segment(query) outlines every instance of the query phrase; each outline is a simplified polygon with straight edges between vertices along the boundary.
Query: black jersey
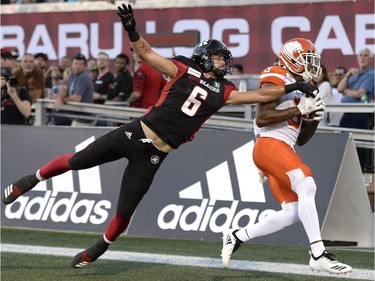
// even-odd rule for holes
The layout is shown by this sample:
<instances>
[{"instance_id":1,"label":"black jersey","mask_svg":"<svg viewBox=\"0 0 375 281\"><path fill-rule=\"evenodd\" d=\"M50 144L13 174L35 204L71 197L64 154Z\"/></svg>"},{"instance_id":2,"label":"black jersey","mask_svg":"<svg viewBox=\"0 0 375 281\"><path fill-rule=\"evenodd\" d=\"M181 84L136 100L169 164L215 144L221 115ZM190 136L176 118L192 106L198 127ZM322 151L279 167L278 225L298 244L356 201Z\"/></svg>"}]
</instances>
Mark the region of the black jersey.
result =
<instances>
[{"instance_id":1,"label":"black jersey","mask_svg":"<svg viewBox=\"0 0 375 281\"><path fill-rule=\"evenodd\" d=\"M232 82L225 79L218 80L218 79L207 78L194 61L182 56L177 56L170 60L178 67L177 76L172 80L167 82L157 104L149 109L142 118L143 122L172 147L176 149L183 143L192 140L196 132L208 118L218 111L224 104L235 87Z\"/></svg>"}]
</instances>

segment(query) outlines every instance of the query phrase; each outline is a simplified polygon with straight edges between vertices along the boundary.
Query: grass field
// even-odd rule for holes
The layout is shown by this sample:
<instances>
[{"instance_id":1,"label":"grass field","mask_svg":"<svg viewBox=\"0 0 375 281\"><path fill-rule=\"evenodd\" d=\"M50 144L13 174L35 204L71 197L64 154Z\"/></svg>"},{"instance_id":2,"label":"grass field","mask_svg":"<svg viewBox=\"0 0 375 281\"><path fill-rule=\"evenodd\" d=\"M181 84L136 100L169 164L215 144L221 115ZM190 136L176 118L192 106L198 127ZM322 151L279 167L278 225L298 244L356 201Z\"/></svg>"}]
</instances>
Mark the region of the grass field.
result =
<instances>
[{"instance_id":1,"label":"grass field","mask_svg":"<svg viewBox=\"0 0 375 281\"><path fill-rule=\"evenodd\" d=\"M151 263L129 262L100 259L85 269L74 269L70 267L71 257L25 254L7 253L1 252L1 280L8 281L38 281L50 280L57 281L71 281L80 280L101 281L112 280L116 281L125 280L175 281L186 280L225 281L259 280L263 281L274 280L351 280L346 278L299 275L288 273L275 273L256 271L240 270L186 266ZM190 241L184 240L129 237L122 237L109 249L113 251L122 251L146 253L219 258L221 247L221 242ZM95 242L100 235L13 229L2 229L1 236L2 244L14 244L74 248L83 249ZM302 247L293 247L271 246L251 244L246 244L236 253L233 259L253 261L264 261L276 263L283 263L308 264L307 248ZM348 263L358 269L374 269L374 253L370 251L361 251L349 249L329 249L337 255L339 259Z\"/></svg>"}]
</instances>

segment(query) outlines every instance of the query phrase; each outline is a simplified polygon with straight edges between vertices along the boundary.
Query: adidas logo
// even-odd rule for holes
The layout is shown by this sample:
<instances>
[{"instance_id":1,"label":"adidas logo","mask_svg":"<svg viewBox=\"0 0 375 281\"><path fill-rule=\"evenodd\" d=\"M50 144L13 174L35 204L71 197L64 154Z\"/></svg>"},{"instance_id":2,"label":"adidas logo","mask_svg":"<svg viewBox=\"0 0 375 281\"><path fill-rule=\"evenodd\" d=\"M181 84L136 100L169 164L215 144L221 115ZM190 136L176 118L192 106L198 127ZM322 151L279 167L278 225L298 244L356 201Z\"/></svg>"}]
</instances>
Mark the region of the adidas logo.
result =
<instances>
[{"instance_id":1,"label":"adidas logo","mask_svg":"<svg viewBox=\"0 0 375 281\"><path fill-rule=\"evenodd\" d=\"M127 131L125 131L125 133L129 140L130 138L131 140L132 133Z\"/></svg>"},{"instance_id":2,"label":"adidas logo","mask_svg":"<svg viewBox=\"0 0 375 281\"><path fill-rule=\"evenodd\" d=\"M215 233L223 232L221 230L232 228L236 229L250 226L270 213L275 212L275 210L269 209L263 210L246 208L237 211L238 206L240 202L246 202L265 203L266 199L263 184L257 168L254 163L251 157L254 146L254 141L250 141L232 152L236 173L238 186L234 186L230 173L228 161L226 161L205 172L206 176L209 198L204 198L202 190L202 183L199 181L185 188L179 192L179 199L199 200L201 205L190 205L185 209L185 204L181 205L171 204L166 206L160 211L157 222L159 227L165 230L169 229L173 230L179 228L185 231L200 231L204 232L208 229ZM236 200L234 194L234 188L238 188L240 196L240 200ZM225 205L229 207L214 208L220 200L220 206ZM241 225L240 221L248 220L247 225Z\"/></svg>"},{"instance_id":3,"label":"adidas logo","mask_svg":"<svg viewBox=\"0 0 375 281\"><path fill-rule=\"evenodd\" d=\"M338 271L341 271L347 268L347 266L341 266L337 265L330 268L336 270Z\"/></svg>"},{"instance_id":4,"label":"adidas logo","mask_svg":"<svg viewBox=\"0 0 375 281\"><path fill-rule=\"evenodd\" d=\"M9 185L4 191L4 195L6 199L12 192L13 190L13 184Z\"/></svg>"},{"instance_id":5,"label":"adidas logo","mask_svg":"<svg viewBox=\"0 0 375 281\"><path fill-rule=\"evenodd\" d=\"M28 193L19 197L15 203L6 206L4 214L9 219L19 219L24 218L30 221L45 221L50 220L54 222L65 222L70 221L77 224L86 223L100 224L105 222L109 216L108 211L111 207L111 202L108 200L102 200L98 201L85 199L79 201L78 194L87 194L98 195L102 194L102 190L99 166L87 169L78 171L79 188L75 188L73 177L73 171L69 171L65 173L45 181L40 182L29 192L44 192L44 196L27 196ZM94 135L75 147L76 152L82 150L89 144L95 140ZM52 191L47 189L47 182L52 182ZM5 190L11 192L13 184Z\"/></svg>"},{"instance_id":6,"label":"adidas logo","mask_svg":"<svg viewBox=\"0 0 375 281\"><path fill-rule=\"evenodd\" d=\"M230 237L229 235L227 238L227 240L226 244L231 244L232 242L231 238Z\"/></svg>"}]
</instances>

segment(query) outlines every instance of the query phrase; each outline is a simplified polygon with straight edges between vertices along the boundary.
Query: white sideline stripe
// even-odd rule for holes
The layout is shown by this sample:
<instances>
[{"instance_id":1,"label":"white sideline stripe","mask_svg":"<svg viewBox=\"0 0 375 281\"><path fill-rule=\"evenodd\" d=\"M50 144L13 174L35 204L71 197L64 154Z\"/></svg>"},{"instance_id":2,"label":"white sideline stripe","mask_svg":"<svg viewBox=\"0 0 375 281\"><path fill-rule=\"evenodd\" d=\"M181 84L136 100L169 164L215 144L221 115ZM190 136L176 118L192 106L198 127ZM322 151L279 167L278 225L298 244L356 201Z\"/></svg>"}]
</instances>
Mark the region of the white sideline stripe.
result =
<instances>
[{"instance_id":1,"label":"white sideline stripe","mask_svg":"<svg viewBox=\"0 0 375 281\"><path fill-rule=\"evenodd\" d=\"M257 262L241 260L232 260L230 264L230 269L244 270L249 271L258 271L278 273L283 273L320 276L367 280L374 280L375 271L362 269L353 269L352 274L340 274L339 276L321 272L312 272L307 265L267 262ZM221 259L187 256L169 255L145 253L128 252L122 251L107 251L100 259L135 262L150 263L166 264L188 266L194 266L216 268L222 268ZM73 257L83 249L55 247L33 246L26 245L4 244L0 244L1 248L1 252L8 252L34 254L57 256L66 256Z\"/></svg>"}]
</instances>

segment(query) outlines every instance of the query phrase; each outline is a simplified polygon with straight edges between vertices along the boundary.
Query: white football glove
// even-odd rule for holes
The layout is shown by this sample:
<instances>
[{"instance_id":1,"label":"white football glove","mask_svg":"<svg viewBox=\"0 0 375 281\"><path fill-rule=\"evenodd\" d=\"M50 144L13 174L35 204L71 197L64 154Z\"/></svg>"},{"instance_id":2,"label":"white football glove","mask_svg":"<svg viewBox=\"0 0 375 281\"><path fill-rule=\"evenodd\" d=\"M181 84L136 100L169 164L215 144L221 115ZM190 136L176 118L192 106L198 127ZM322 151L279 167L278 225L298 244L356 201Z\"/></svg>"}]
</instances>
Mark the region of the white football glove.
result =
<instances>
[{"instance_id":1,"label":"white football glove","mask_svg":"<svg viewBox=\"0 0 375 281\"><path fill-rule=\"evenodd\" d=\"M305 115L314 111L314 109L316 102L313 97L306 97L305 95L301 95L300 98L297 108L299 109L301 115Z\"/></svg>"},{"instance_id":2,"label":"white football glove","mask_svg":"<svg viewBox=\"0 0 375 281\"><path fill-rule=\"evenodd\" d=\"M321 99L317 99L317 100L311 97L306 97L305 95L301 95L300 98L300 100L297 106L297 107L299 110L301 115L305 115L316 111L324 111L326 108L326 106L323 100Z\"/></svg>"},{"instance_id":3,"label":"white football glove","mask_svg":"<svg viewBox=\"0 0 375 281\"><path fill-rule=\"evenodd\" d=\"M320 122L324 117L324 111L322 110L318 111L317 110L314 114L315 116L313 118L313 120Z\"/></svg>"},{"instance_id":4,"label":"white football glove","mask_svg":"<svg viewBox=\"0 0 375 281\"><path fill-rule=\"evenodd\" d=\"M319 108L321 109L316 109L318 110L314 112L315 117L314 115L313 119L316 121L320 122L324 117L324 113L326 109L326 105L323 99L318 98L314 98L317 100L317 104L318 102L320 103Z\"/></svg>"}]
</instances>

